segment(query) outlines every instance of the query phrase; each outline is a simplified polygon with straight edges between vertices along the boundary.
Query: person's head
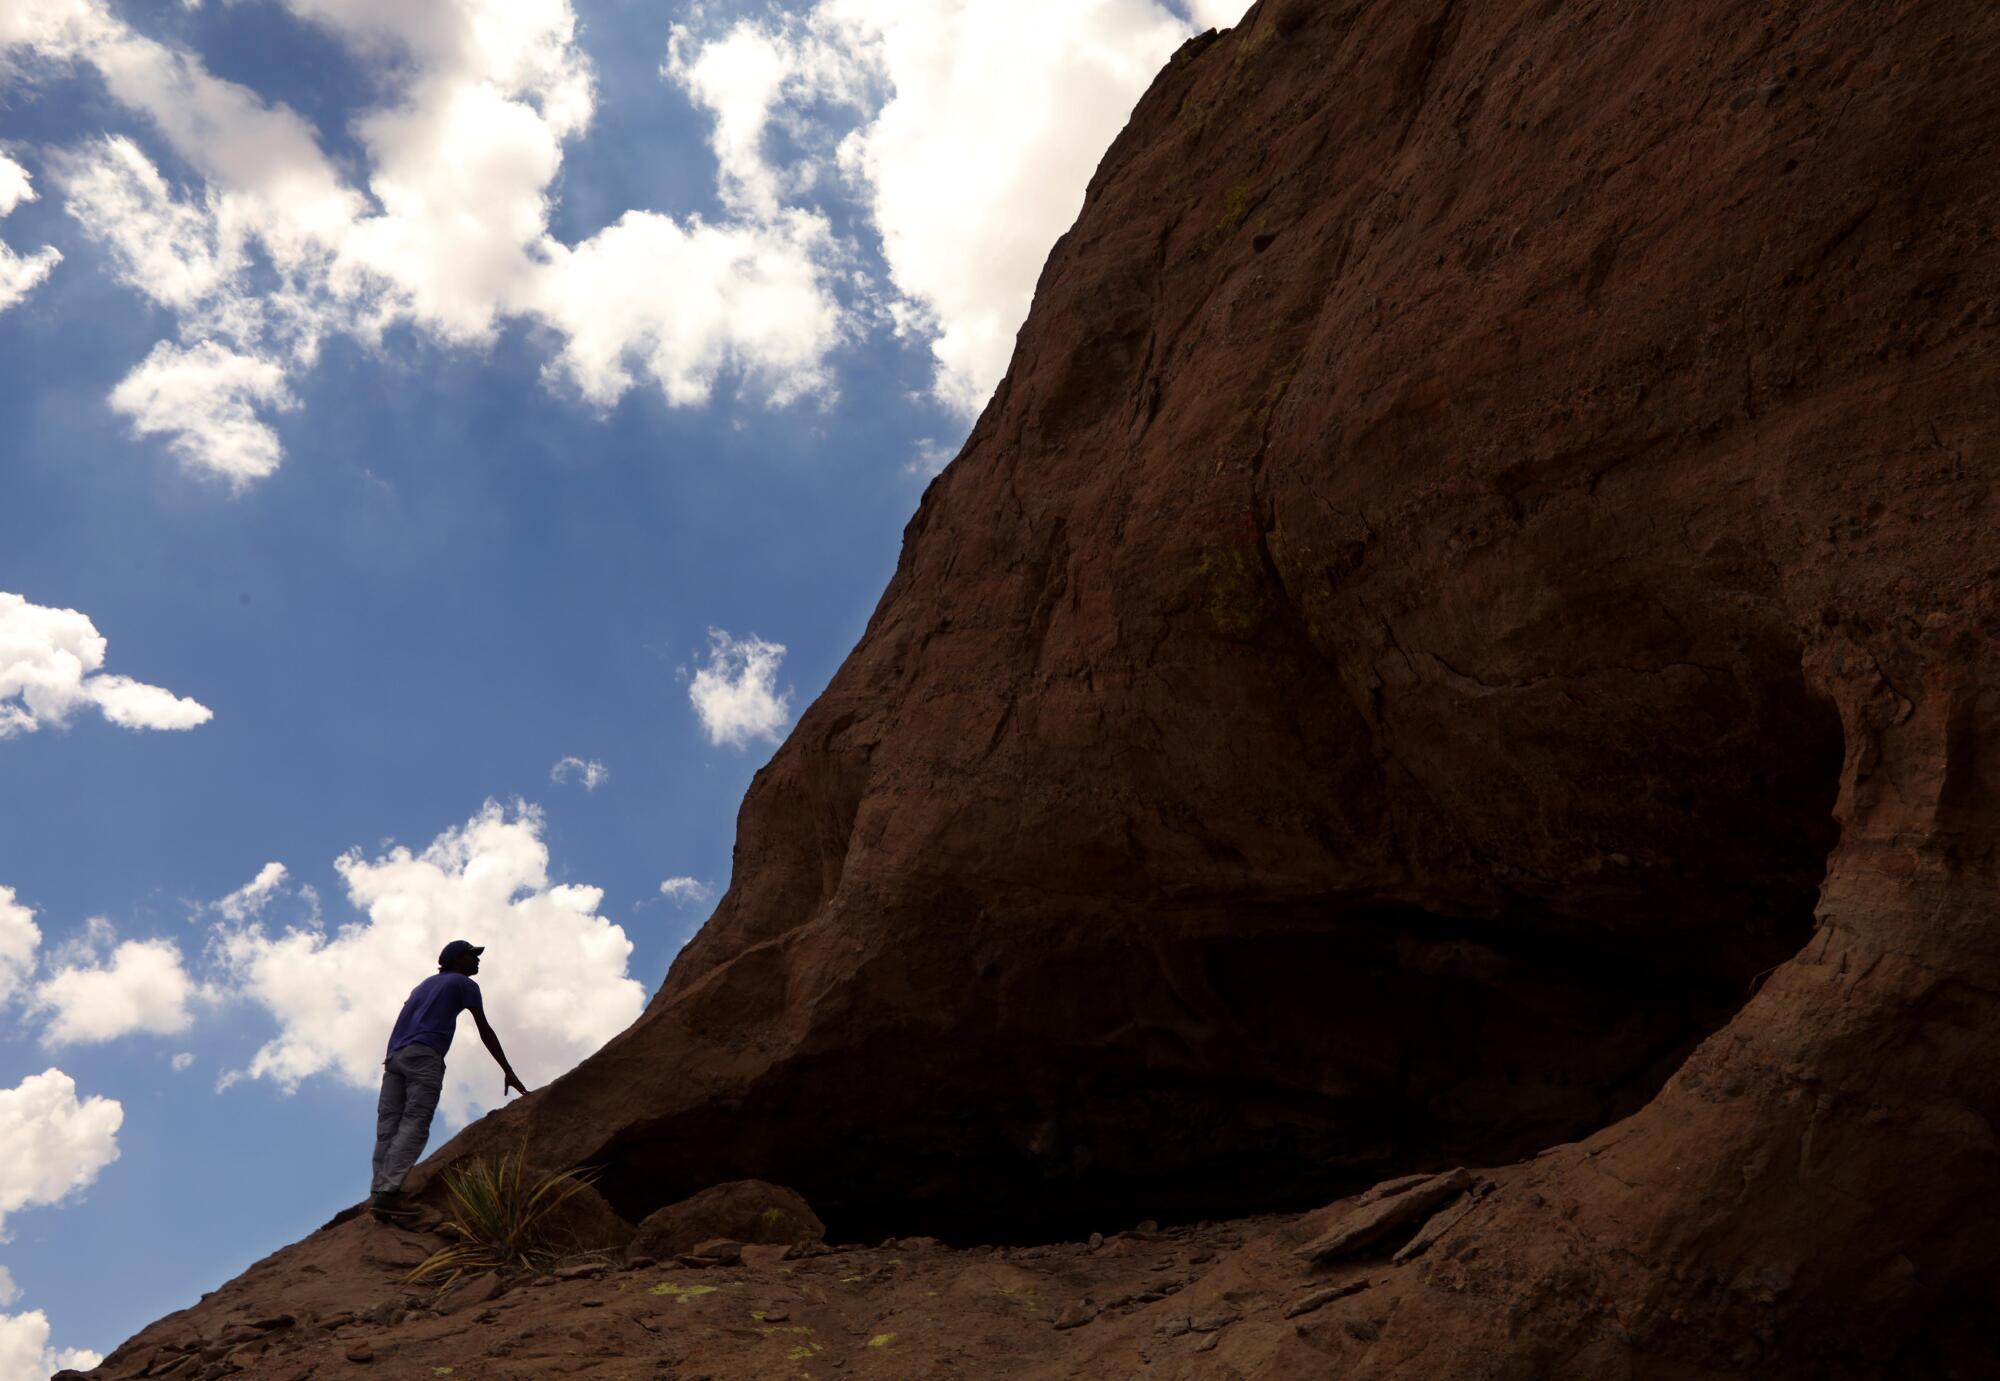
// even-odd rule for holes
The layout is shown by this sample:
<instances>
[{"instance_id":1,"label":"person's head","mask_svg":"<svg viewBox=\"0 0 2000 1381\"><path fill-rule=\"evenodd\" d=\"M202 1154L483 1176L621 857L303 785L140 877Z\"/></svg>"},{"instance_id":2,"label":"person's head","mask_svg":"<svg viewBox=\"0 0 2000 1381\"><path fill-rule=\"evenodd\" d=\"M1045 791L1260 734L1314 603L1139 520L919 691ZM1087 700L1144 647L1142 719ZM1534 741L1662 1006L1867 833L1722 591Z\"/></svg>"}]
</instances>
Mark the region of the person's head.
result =
<instances>
[{"instance_id":1,"label":"person's head","mask_svg":"<svg viewBox=\"0 0 2000 1381\"><path fill-rule=\"evenodd\" d=\"M438 967L441 972L455 972L469 976L478 973L483 947L473 945L462 939L449 942L440 953L438 959Z\"/></svg>"}]
</instances>

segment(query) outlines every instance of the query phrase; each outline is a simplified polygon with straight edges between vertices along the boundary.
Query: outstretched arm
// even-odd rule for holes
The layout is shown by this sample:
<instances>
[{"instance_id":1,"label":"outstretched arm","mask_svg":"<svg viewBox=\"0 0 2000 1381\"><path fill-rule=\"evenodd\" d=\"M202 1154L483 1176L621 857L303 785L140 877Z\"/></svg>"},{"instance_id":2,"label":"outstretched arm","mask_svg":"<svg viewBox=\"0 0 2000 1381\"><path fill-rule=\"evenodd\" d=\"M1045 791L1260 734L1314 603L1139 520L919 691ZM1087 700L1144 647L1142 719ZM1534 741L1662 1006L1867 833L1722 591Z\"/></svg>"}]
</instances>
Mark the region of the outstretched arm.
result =
<instances>
[{"instance_id":1,"label":"outstretched arm","mask_svg":"<svg viewBox=\"0 0 2000 1381\"><path fill-rule=\"evenodd\" d=\"M503 1097L509 1089L525 1094L527 1090L518 1078L507 1059L496 1035L487 1021L481 1008L473 1008L472 1012L482 1041L489 1052L504 1072Z\"/></svg>"}]
</instances>

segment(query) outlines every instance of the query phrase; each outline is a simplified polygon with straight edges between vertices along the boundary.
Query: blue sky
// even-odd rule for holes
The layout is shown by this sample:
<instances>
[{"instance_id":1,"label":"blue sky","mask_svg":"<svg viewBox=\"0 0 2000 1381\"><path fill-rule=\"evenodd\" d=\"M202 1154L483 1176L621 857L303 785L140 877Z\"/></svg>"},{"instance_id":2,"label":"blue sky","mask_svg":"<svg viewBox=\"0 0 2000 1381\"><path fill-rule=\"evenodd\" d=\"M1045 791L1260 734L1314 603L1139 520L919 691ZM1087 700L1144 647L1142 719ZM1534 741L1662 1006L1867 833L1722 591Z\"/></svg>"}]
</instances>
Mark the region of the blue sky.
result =
<instances>
[{"instance_id":1,"label":"blue sky","mask_svg":"<svg viewBox=\"0 0 2000 1381\"><path fill-rule=\"evenodd\" d=\"M384 21L358 0L10 0L0 18L0 750L0 1294L0 1381L89 1358L363 1195L376 1043L442 936L485 941L489 1013L529 1083L547 1082L631 1019L727 880L736 809L750 777L859 637L924 483L996 381L1041 261L1134 98L1195 21L1230 23L1233 0L824 0L816 6L453 0ZM471 1037L460 1037L446 1114L459 1120L499 1101L499 1077ZM527 972L563 1002L529 1019ZM508 15L500 40L468 41L479 13Z\"/></svg>"}]
</instances>

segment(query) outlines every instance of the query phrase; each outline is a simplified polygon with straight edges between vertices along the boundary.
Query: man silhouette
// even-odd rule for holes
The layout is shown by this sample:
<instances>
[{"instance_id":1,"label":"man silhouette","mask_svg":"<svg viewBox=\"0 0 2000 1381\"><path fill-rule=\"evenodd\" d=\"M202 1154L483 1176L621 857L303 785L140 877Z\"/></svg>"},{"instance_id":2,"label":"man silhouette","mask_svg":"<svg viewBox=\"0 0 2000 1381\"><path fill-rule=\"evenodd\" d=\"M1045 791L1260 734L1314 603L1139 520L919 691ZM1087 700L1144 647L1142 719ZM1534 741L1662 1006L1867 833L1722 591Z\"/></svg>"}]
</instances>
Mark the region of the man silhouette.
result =
<instances>
[{"instance_id":1,"label":"man silhouette","mask_svg":"<svg viewBox=\"0 0 2000 1381\"><path fill-rule=\"evenodd\" d=\"M401 1185L423 1149L442 1087L447 1053L461 1012L470 1009L483 1043L504 1072L503 1099L509 1091L527 1092L513 1070L485 1016L480 991L472 976L478 972L483 948L461 939L450 941L438 955L438 973L420 982L407 997L389 1039L378 1107L378 1133L373 1163L372 1210L378 1219L392 1218L401 1206Z\"/></svg>"}]
</instances>

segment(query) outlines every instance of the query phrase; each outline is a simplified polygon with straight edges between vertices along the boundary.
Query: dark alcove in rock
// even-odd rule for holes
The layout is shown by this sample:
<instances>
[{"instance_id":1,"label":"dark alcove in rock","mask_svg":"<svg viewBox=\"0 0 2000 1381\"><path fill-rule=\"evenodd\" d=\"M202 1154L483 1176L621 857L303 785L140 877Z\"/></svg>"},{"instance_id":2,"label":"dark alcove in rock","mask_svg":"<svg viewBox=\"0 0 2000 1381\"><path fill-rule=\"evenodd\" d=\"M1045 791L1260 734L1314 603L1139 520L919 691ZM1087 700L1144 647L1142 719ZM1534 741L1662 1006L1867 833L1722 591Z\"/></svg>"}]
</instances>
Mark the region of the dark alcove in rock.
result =
<instances>
[{"instance_id":1,"label":"dark alcove in rock","mask_svg":"<svg viewBox=\"0 0 2000 1381\"><path fill-rule=\"evenodd\" d=\"M1383 895L1243 893L1148 901L1016 887L877 900L928 922L815 1001L812 1034L735 1098L628 1126L591 1156L610 1200L631 1220L710 1182L749 1174L799 1188L844 1241L920 1232L962 1241L1045 1241L1151 1218L1169 1222L1311 1206L1385 1176L1459 1163L1495 1165L1583 1135L1642 1106L1701 1039L1718 1029L1811 933L1843 748L1832 707L1809 696L1792 659L1776 652L1725 694L1699 692L1717 717L1739 722L1728 749L1679 740L1626 784L1633 831L1679 815L1677 846L1699 861L1672 877L1597 863L1571 879L1527 878L1454 912ZM943 992L945 1002L911 1009L903 998L913 988Z\"/></svg>"}]
</instances>

